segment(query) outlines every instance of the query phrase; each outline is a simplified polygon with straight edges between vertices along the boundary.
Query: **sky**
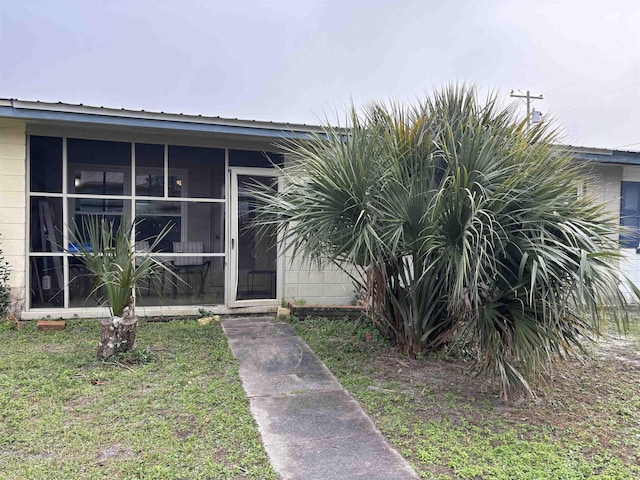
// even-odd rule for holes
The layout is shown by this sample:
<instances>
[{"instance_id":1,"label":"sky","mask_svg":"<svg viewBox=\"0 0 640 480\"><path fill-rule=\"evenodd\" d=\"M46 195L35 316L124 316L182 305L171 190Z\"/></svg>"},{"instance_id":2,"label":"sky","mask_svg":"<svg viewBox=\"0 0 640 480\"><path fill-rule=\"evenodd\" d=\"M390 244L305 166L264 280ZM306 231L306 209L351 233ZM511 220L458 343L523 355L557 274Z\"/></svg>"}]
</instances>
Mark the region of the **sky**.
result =
<instances>
[{"instance_id":1,"label":"sky","mask_svg":"<svg viewBox=\"0 0 640 480\"><path fill-rule=\"evenodd\" d=\"M509 97L511 92L544 97L531 105L562 130L564 144L640 151L640 0L395 0L178 0L174 1L120 0L0 0L0 97L33 100L283 122L316 124L342 116L351 103L357 107L372 100L414 102L445 85L460 81L477 86L483 93L491 91L506 103L517 102L526 116L524 101Z\"/></svg>"}]
</instances>

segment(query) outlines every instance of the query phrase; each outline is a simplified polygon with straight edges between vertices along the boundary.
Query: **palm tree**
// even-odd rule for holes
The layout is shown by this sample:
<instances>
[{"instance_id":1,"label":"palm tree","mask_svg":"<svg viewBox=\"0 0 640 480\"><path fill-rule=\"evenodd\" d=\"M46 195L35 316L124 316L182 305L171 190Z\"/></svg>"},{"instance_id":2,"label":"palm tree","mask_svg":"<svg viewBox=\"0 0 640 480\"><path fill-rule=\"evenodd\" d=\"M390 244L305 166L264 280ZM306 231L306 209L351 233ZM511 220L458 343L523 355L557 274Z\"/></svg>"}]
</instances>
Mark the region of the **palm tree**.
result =
<instances>
[{"instance_id":1,"label":"palm tree","mask_svg":"<svg viewBox=\"0 0 640 480\"><path fill-rule=\"evenodd\" d=\"M133 243L135 222L127 224L124 216L117 221L100 216L92 216L82 221L82 228L71 232L71 237L75 248L71 252L83 265L88 271L93 283L89 296L98 295L109 308L112 317L101 321L101 339L98 346L98 357L103 360L114 354L126 351L134 347L137 325L137 317L135 313L135 291L140 282L161 272L172 282L175 277L175 273L151 254L171 229L171 225L167 225L153 241L147 252L136 252Z\"/></svg>"},{"instance_id":2,"label":"palm tree","mask_svg":"<svg viewBox=\"0 0 640 480\"><path fill-rule=\"evenodd\" d=\"M588 176L557 143L558 133L547 123L527 129L526 122L517 120L514 107L501 107L493 94L481 103L473 86L448 86L413 106L371 103L360 114L352 107L346 128L324 126L323 133L284 143L288 164L282 171L286 186L278 193L254 189L259 212L255 224L258 229L278 229L286 249L318 263L332 262L366 284L373 323L408 355L415 356L460 341L473 352L477 370L497 374L504 397L518 391L533 395L526 377L541 371L552 359L582 352L585 341L599 332L605 316L604 306L625 307L621 283L637 296L640 292L618 271L617 220L607 215L602 205L581 192ZM624 310L613 310L616 321L627 322ZM354 273L367 271L367 279Z\"/></svg>"}]
</instances>

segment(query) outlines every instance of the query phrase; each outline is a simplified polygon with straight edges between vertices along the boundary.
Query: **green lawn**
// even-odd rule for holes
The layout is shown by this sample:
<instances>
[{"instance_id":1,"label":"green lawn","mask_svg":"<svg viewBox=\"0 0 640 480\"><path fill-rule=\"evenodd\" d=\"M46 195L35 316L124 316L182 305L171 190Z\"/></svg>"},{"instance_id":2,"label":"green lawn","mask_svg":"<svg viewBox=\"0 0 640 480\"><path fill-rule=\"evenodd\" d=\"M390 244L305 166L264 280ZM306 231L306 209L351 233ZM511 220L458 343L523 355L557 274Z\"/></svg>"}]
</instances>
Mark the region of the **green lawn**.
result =
<instances>
[{"instance_id":1,"label":"green lawn","mask_svg":"<svg viewBox=\"0 0 640 480\"><path fill-rule=\"evenodd\" d=\"M122 358L119 363L101 363L95 357L95 346L99 336L96 321L68 321L66 330L59 332L38 332L34 322L23 322L21 330L15 330L6 322L0 322L0 477L4 479L191 479L269 479L278 478L270 466L248 406L237 372L237 367L219 323L201 327L193 319L168 323L141 323L138 332L139 353L135 359Z\"/></svg>"},{"instance_id":2,"label":"green lawn","mask_svg":"<svg viewBox=\"0 0 640 480\"><path fill-rule=\"evenodd\" d=\"M218 323L202 327L192 320L164 323L140 323L136 358L121 358L119 363L102 363L95 359L98 325L91 321L70 321L64 332L37 332L34 322L24 322L20 330L0 322L0 479L116 478L121 479L276 479L264 451L237 374L237 367ZM312 320L293 324L297 330L369 414L380 429L424 478L493 479L640 479L640 329L630 338L608 343L596 350L600 353L584 363L561 363L536 386L539 399L506 404L497 398L494 384L467 374L468 364L461 359L431 358L412 360L400 356L363 322Z\"/></svg>"},{"instance_id":3,"label":"green lawn","mask_svg":"<svg viewBox=\"0 0 640 480\"><path fill-rule=\"evenodd\" d=\"M497 396L496 386L485 380L468 375L468 364L461 359L433 358L414 360L401 357L364 323L312 319L294 324L296 329L345 387L361 404L387 438L405 457L423 478L490 479L640 479L640 333L598 349L599 355L583 363L569 362L559 364L535 387L539 395L538 400L503 403Z\"/></svg>"}]
</instances>

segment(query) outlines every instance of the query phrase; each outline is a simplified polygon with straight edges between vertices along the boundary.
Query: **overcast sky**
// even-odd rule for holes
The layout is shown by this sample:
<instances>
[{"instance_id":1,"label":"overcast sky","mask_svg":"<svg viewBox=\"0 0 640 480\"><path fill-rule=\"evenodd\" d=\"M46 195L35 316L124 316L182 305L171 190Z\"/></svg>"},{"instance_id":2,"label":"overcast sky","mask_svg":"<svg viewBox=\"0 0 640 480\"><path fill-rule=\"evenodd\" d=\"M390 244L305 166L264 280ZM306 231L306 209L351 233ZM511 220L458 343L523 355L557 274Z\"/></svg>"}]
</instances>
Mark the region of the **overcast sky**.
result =
<instances>
[{"instance_id":1,"label":"overcast sky","mask_svg":"<svg viewBox=\"0 0 640 480\"><path fill-rule=\"evenodd\" d=\"M95 0L0 0L0 97L62 102L273 121L314 123L343 110L351 101L358 105L373 98L412 101L445 84L462 80L496 92L508 103L511 89L545 96L532 104L548 118L555 117L564 130L566 144L640 151L640 0L530 0L420 0L181 0L177 1Z\"/></svg>"}]
</instances>

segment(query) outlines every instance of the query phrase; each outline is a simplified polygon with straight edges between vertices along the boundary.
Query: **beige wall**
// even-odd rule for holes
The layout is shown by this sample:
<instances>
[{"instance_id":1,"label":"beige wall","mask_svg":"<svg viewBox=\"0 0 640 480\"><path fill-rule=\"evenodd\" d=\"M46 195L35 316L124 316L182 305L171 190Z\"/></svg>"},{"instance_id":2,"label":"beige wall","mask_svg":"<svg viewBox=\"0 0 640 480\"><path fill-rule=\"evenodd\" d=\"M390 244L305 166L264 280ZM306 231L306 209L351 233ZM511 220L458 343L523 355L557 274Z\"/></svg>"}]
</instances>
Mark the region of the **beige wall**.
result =
<instances>
[{"instance_id":1,"label":"beige wall","mask_svg":"<svg viewBox=\"0 0 640 480\"><path fill-rule=\"evenodd\" d=\"M351 305L355 297L353 281L348 275L333 265L329 265L321 269L299 258L293 258L291 254L287 252L282 263L282 276L284 280L283 298L288 302L303 301L307 304L340 305ZM289 162L285 154L285 164Z\"/></svg>"},{"instance_id":2,"label":"beige wall","mask_svg":"<svg viewBox=\"0 0 640 480\"><path fill-rule=\"evenodd\" d=\"M291 255L286 255L284 276L285 280L284 297L288 302L303 301L307 304L344 305L351 305L355 295L353 283L350 277L333 265L328 266L320 270L315 266L297 259L292 259Z\"/></svg>"},{"instance_id":3,"label":"beige wall","mask_svg":"<svg viewBox=\"0 0 640 480\"><path fill-rule=\"evenodd\" d=\"M20 312L24 309L25 301L25 280L26 258L25 244L26 200L26 145L25 122L0 119L0 240L5 259L11 266L11 272L9 282L14 311Z\"/></svg>"},{"instance_id":4,"label":"beige wall","mask_svg":"<svg viewBox=\"0 0 640 480\"><path fill-rule=\"evenodd\" d=\"M607 212L611 213L615 218L619 218L620 212L621 184L623 177L623 171L628 167L624 167L617 165L597 165L590 168L592 178L587 187L587 193L605 204Z\"/></svg>"}]
</instances>

